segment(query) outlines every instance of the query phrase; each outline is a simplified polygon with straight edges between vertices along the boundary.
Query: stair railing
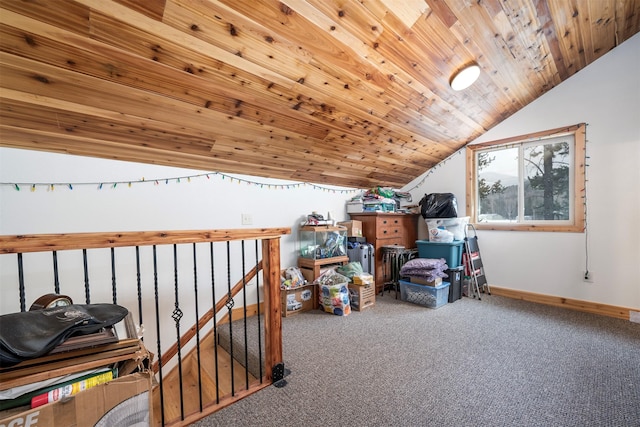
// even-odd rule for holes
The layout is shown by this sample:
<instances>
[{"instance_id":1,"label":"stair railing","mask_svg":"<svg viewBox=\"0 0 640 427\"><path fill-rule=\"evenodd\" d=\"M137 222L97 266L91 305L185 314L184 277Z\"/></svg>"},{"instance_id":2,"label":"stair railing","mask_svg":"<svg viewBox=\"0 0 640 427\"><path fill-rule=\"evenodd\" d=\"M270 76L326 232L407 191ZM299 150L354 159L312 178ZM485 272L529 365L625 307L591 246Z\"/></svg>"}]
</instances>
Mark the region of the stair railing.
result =
<instances>
[{"instance_id":1,"label":"stair railing","mask_svg":"<svg viewBox=\"0 0 640 427\"><path fill-rule=\"evenodd\" d=\"M147 337L155 333L157 361L152 365L160 390L160 406L155 421L163 425L187 425L268 385L281 380L284 373L282 353L282 337L280 303L280 237L291 232L289 228L266 228L262 229L172 231L144 231L140 232L10 235L0 236L0 280L4 300L0 314L27 310L27 302L35 300L43 291L42 280L51 283L53 288L47 291L72 296L75 303L111 302L126 306L137 318L139 328L144 329L143 312L155 311L155 327L144 331L145 346L152 347ZM163 375L162 368L172 362L181 370L181 351L189 346L199 348L200 331L208 326L215 329L219 316L231 317L236 295L244 290L243 301L246 313L248 286L250 281L256 281L255 304L263 313L265 347L264 374L258 385L203 406L201 389L199 411L185 413L181 380L180 385L180 413L178 419L166 419L162 387ZM207 269L201 268L201 246L209 246L211 296L202 297L199 288ZM176 341L165 349L160 339L166 337L166 315L170 312L175 325ZM246 274L245 270L245 240L255 240L255 266ZM226 258L226 286L219 299L215 295L220 286L220 276L224 274L217 261L219 257ZM195 323L184 334L180 334L180 323L184 315L195 313ZM198 315L198 302L209 298L216 303L202 316ZM14 296L14 309L5 301ZM259 272L262 272L262 295L260 295ZM165 260L171 248L173 263ZM191 271L184 280L185 263ZM231 286L233 276L240 277L235 286ZM242 266L232 255L239 252ZM241 249L230 247L240 241ZM153 287L153 303L148 296ZM185 295L193 298L185 304ZM171 281L173 290L169 292Z\"/></svg>"}]
</instances>

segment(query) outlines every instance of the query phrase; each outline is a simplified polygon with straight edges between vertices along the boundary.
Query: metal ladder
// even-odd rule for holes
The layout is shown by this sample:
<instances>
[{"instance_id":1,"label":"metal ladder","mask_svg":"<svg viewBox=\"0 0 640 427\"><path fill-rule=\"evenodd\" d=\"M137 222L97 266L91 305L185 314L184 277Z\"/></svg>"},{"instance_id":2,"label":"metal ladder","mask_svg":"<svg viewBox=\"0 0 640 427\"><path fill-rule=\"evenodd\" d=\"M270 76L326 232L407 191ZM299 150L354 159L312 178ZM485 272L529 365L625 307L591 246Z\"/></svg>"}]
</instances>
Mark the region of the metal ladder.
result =
<instances>
[{"instance_id":1,"label":"metal ladder","mask_svg":"<svg viewBox=\"0 0 640 427\"><path fill-rule=\"evenodd\" d=\"M485 274L482 260L478 243L478 239L475 227L471 224L467 224L465 228L465 236L464 240L465 252L464 262L465 266L465 274L471 277L468 293L475 298L477 296L478 300L481 300L480 289L490 295L490 289ZM473 236L469 237L469 229L473 230Z\"/></svg>"}]
</instances>

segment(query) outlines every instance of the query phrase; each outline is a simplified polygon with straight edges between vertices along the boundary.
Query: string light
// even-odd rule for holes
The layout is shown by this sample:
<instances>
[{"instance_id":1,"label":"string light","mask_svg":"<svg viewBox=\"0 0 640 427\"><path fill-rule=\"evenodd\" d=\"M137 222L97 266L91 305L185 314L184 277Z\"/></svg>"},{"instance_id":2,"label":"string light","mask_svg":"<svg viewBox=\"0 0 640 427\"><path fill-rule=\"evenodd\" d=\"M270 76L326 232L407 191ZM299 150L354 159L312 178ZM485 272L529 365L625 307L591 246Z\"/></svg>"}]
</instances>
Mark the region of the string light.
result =
<instances>
[{"instance_id":1,"label":"string light","mask_svg":"<svg viewBox=\"0 0 640 427\"><path fill-rule=\"evenodd\" d=\"M53 191L56 185L67 187L70 191L75 186L96 186L98 190L102 190L104 185L109 185L112 189L116 189L119 184L123 184L130 188L135 184L153 183L156 187L162 180L166 185L172 182L179 183L186 179L187 183L191 183L192 179L201 178L211 179L211 175L218 176L223 180L228 179L230 183L236 182L240 185L244 183L249 186L256 186L262 189L292 190L309 187L314 190L342 194L359 192L363 190L357 188L345 189L338 189L330 188L308 182L290 183L281 185L264 183L236 177L219 172L210 172L206 173L186 176L153 179L148 181L143 177L138 181L88 182L56 183L23 183L0 182L1 186L12 186L16 191L20 191L20 186L30 186L32 192L36 191L37 186L46 186L48 191Z\"/></svg>"},{"instance_id":2,"label":"string light","mask_svg":"<svg viewBox=\"0 0 640 427\"><path fill-rule=\"evenodd\" d=\"M229 179L232 184L235 180L240 184L254 185L260 188L273 189L279 190L286 189L288 190L309 187L314 190L341 194L362 192L364 190L355 188L341 190L330 188L307 182L293 183L279 185L258 182L235 177L219 172L209 172L207 173L178 177L153 179L148 181L143 177L137 181L117 181L109 183L112 189L116 188L118 184L126 184L129 188L136 184L140 184L151 182L157 186L161 180L168 184L172 182L180 183L182 179L186 179L189 184L192 179L203 177L210 181L211 175L220 176L222 180ZM81 186L92 185L97 186L98 191L102 189L105 182L84 182L62 183L20 183L0 182L1 186L12 186L16 191L20 191L20 185L27 185L31 187L31 192L35 192L37 186L46 186L48 191L54 191L56 185L63 185L73 191L73 186ZM449 156L427 171L421 180L411 188L405 191L409 192L419 188L434 171L448 162L454 155L462 153L464 147Z\"/></svg>"}]
</instances>

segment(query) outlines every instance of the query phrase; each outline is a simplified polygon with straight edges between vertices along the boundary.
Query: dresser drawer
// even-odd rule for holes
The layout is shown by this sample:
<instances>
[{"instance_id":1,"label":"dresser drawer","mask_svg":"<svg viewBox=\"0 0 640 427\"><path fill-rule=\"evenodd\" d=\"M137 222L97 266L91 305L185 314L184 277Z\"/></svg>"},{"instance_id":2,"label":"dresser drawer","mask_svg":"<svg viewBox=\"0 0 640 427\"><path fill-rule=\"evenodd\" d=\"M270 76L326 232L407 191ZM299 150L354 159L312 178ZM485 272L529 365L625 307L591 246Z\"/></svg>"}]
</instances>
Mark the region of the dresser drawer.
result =
<instances>
[{"instance_id":1,"label":"dresser drawer","mask_svg":"<svg viewBox=\"0 0 640 427\"><path fill-rule=\"evenodd\" d=\"M384 246L393 245L404 246L404 239L397 237L396 238L392 238L376 239L375 243L376 247L376 249L380 249Z\"/></svg>"},{"instance_id":2,"label":"dresser drawer","mask_svg":"<svg viewBox=\"0 0 640 427\"><path fill-rule=\"evenodd\" d=\"M404 233L404 224L401 218L395 217L378 217L376 220L376 238L403 237Z\"/></svg>"},{"instance_id":3,"label":"dresser drawer","mask_svg":"<svg viewBox=\"0 0 640 427\"><path fill-rule=\"evenodd\" d=\"M392 225L388 226L378 227L376 230L376 239L382 239L394 237L402 238L404 235L404 231L403 227L399 226L393 226Z\"/></svg>"}]
</instances>

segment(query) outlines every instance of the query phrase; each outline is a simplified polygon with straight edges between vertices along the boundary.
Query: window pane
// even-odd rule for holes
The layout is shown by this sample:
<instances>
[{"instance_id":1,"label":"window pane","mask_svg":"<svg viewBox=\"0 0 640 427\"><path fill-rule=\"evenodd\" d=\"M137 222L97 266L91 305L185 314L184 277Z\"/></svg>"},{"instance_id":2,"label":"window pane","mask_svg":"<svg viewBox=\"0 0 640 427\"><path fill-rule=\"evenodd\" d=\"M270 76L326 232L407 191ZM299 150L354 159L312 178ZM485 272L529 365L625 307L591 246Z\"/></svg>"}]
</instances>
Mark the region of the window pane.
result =
<instances>
[{"instance_id":1,"label":"window pane","mask_svg":"<svg viewBox=\"0 0 640 427\"><path fill-rule=\"evenodd\" d=\"M541 231L585 232L585 208L576 205L577 196L582 192L585 179L585 163L576 157L585 154L586 136L586 125L582 123L573 126L558 128L467 146L467 164L475 169L468 172L466 205L470 208L470 221L476 224L478 230L500 230L536 232Z\"/></svg>"},{"instance_id":2,"label":"window pane","mask_svg":"<svg viewBox=\"0 0 640 427\"><path fill-rule=\"evenodd\" d=\"M479 203L478 210L478 222L517 222L518 210L518 148L509 148L495 151L478 152L478 170L477 191Z\"/></svg>"},{"instance_id":3,"label":"window pane","mask_svg":"<svg viewBox=\"0 0 640 427\"><path fill-rule=\"evenodd\" d=\"M564 142L533 145L525 147L523 152L525 173L524 188L524 220L570 220L570 207L569 142Z\"/></svg>"}]
</instances>

